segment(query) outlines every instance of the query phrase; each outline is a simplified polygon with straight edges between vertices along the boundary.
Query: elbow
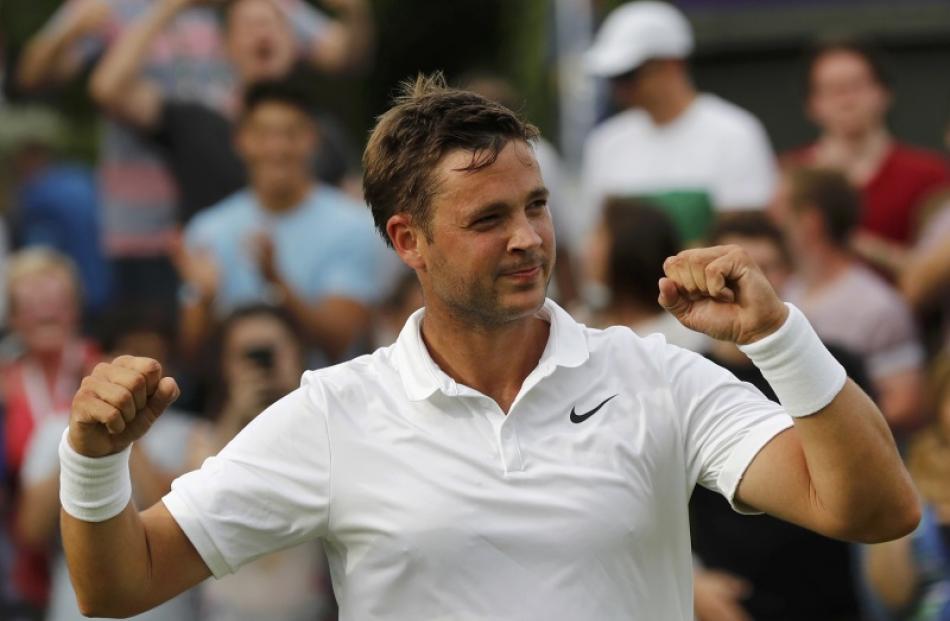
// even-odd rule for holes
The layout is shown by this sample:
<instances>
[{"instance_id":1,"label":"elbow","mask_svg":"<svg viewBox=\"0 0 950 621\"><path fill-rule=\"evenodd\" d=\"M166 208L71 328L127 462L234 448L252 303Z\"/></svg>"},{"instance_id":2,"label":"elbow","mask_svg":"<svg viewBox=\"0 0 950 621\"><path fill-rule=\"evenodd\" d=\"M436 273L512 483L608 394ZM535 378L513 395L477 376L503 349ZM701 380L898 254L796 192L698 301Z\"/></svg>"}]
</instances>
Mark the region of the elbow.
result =
<instances>
[{"instance_id":1,"label":"elbow","mask_svg":"<svg viewBox=\"0 0 950 621\"><path fill-rule=\"evenodd\" d=\"M848 527L848 531L843 538L857 543L870 544L882 543L899 539L911 533L917 528L922 516L922 509L920 501L915 491L911 487L902 495L905 497L896 502L887 503L864 520L857 520Z\"/></svg>"},{"instance_id":2,"label":"elbow","mask_svg":"<svg viewBox=\"0 0 950 621\"><path fill-rule=\"evenodd\" d=\"M101 618L124 619L132 617L139 612L130 609L121 605L116 598L105 595L99 598L91 597L83 594L77 589L76 594L78 607L80 612L84 617L91 618Z\"/></svg>"}]
</instances>

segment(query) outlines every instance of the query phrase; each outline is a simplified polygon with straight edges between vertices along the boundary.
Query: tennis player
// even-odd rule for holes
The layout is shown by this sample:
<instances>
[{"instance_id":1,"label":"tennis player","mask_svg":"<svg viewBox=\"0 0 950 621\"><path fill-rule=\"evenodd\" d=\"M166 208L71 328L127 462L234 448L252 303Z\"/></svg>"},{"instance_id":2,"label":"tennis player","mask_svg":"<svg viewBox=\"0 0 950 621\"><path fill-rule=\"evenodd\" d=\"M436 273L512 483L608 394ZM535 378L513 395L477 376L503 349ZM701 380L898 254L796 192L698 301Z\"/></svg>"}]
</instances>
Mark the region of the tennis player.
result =
<instances>
[{"instance_id":1,"label":"tennis player","mask_svg":"<svg viewBox=\"0 0 950 621\"><path fill-rule=\"evenodd\" d=\"M178 478L163 501L141 512L130 503L129 448L179 394L175 382L152 360L124 356L96 368L78 390L61 447L62 539L82 611L95 616L127 616L148 609L212 575L222 577L262 554L318 537L325 543L342 620L603 620L686 621L692 619L691 562L686 503L695 484L714 489L742 512L766 512L832 537L872 543L898 537L914 529L921 509L880 412L822 346L800 311L781 302L751 259L737 247L694 248L667 260L658 300L688 328L738 343L763 372L781 399L781 407L701 357L666 344L660 336L642 339L626 329L588 330L544 297L556 247L545 189L531 145L538 132L508 110L476 95L446 88L439 77L420 77L378 121L364 155L366 196L381 231L421 282L427 305L411 317L394 345L337 366L305 373L301 387L264 412L201 469Z\"/></svg>"}]
</instances>

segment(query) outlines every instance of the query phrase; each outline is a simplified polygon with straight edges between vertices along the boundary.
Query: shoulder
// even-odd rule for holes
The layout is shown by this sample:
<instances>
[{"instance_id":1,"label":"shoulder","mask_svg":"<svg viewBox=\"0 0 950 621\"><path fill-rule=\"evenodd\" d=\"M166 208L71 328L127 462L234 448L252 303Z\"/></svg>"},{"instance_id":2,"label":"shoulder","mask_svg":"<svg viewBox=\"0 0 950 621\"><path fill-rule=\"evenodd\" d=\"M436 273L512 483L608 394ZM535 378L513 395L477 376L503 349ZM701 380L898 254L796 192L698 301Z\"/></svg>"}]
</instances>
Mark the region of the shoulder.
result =
<instances>
[{"instance_id":1,"label":"shoulder","mask_svg":"<svg viewBox=\"0 0 950 621\"><path fill-rule=\"evenodd\" d=\"M758 137L765 134L765 130L758 118L748 111L735 104L713 94L704 93L699 95L696 102L697 114L703 126L711 130L726 133L732 136L753 136Z\"/></svg>"},{"instance_id":2,"label":"shoulder","mask_svg":"<svg viewBox=\"0 0 950 621\"><path fill-rule=\"evenodd\" d=\"M388 346L335 365L305 372L302 377L301 388L311 402L324 412L342 413L351 410L365 411L368 402L381 396L385 397L384 392L401 390L391 357L394 346ZM338 408L342 405L348 407Z\"/></svg>"},{"instance_id":3,"label":"shoulder","mask_svg":"<svg viewBox=\"0 0 950 621\"><path fill-rule=\"evenodd\" d=\"M645 113L639 110L625 110L603 121L590 132L585 145L588 152L596 152L610 147L618 143L626 143L631 138L646 131L649 126L649 122Z\"/></svg>"},{"instance_id":4,"label":"shoulder","mask_svg":"<svg viewBox=\"0 0 950 621\"><path fill-rule=\"evenodd\" d=\"M254 200L249 190L244 189L239 191L211 206L198 212L189 222L186 226L186 236L198 232L203 232L210 229L217 230L222 226L230 223L235 224L244 222L247 216L252 212L254 205Z\"/></svg>"},{"instance_id":5,"label":"shoulder","mask_svg":"<svg viewBox=\"0 0 950 621\"><path fill-rule=\"evenodd\" d=\"M904 300L898 292L878 274L863 265L858 264L851 267L843 279L847 288L860 296L863 313L872 314L877 313L890 319L895 314L910 314L909 308Z\"/></svg>"},{"instance_id":6,"label":"shoulder","mask_svg":"<svg viewBox=\"0 0 950 621\"><path fill-rule=\"evenodd\" d=\"M898 142L893 145L891 156L891 164L900 168L902 172L914 172L918 174L937 176L945 178L950 177L947 159L940 153Z\"/></svg>"}]
</instances>

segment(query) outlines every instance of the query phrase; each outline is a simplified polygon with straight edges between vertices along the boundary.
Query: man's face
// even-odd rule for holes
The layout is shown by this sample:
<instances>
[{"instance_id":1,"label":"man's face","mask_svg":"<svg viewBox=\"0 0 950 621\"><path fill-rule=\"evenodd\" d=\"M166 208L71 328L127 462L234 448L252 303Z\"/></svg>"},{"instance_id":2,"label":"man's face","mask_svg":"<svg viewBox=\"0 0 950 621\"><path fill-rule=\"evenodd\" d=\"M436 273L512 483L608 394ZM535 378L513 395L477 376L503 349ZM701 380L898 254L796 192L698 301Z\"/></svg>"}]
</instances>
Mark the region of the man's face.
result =
<instances>
[{"instance_id":1,"label":"man's face","mask_svg":"<svg viewBox=\"0 0 950 621\"><path fill-rule=\"evenodd\" d=\"M244 161L254 188L267 194L278 194L282 191L295 190L311 179L312 163L316 146L316 131L313 120L305 113L292 105L276 101L266 101L259 104L244 117L238 130L237 145L241 156Z\"/></svg>"},{"instance_id":2,"label":"man's face","mask_svg":"<svg viewBox=\"0 0 950 621\"><path fill-rule=\"evenodd\" d=\"M295 55L293 35L285 17L271 0L238 0L230 13L227 32L227 47L230 58L243 82L247 84L258 81L278 79L288 74L292 67Z\"/></svg>"},{"instance_id":3,"label":"man's face","mask_svg":"<svg viewBox=\"0 0 950 621\"><path fill-rule=\"evenodd\" d=\"M808 113L813 122L827 132L849 136L861 134L882 125L890 103L890 94L876 79L867 61L856 53L842 50L828 52L819 57L813 65L810 77L810 94L808 100Z\"/></svg>"},{"instance_id":4,"label":"man's face","mask_svg":"<svg viewBox=\"0 0 950 621\"><path fill-rule=\"evenodd\" d=\"M57 271L50 271L22 278L11 284L11 324L23 342L27 350L33 353L44 353L60 351L78 332L79 311L75 289L70 277Z\"/></svg>"},{"instance_id":5,"label":"man's face","mask_svg":"<svg viewBox=\"0 0 950 621\"><path fill-rule=\"evenodd\" d=\"M477 325L497 326L532 315L543 304L555 254L555 244L552 220L547 205L547 194L533 150L525 142L512 140L503 148L494 164L473 172L459 170L471 164L472 152L463 150L452 151L441 160L435 173L437 188L431 207L431 241L420 233L419 252L425 264L420 273L427 304L437 303Z\"/></svg>"},{"instance_id":6,"label":"man's face","mask_svg":"<svg viewBox=\"0 0 950 621\"><path fill-rule=\"evenodd\" d=\"M670 69L670 63L677 62L666 59L652 59L644 62L634 70L609 81L611 93L615 105L622 109L633 107L641 107L661 97Z\"/></svg>"}]
</instances>

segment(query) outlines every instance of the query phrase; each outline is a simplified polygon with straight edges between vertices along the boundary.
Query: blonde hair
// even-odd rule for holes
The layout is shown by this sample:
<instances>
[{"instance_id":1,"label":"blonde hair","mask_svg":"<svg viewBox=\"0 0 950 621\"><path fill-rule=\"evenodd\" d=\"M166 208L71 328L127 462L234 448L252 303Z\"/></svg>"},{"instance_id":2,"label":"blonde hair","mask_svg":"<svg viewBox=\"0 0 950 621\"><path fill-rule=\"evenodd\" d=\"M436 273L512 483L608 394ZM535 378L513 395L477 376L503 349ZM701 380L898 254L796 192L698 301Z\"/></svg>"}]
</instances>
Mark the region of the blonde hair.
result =
<instances>
[{"instance_id":1,"label":"blonde hair","mask_svg":"<svg viewBox=\"0 0 950 621\"><path fill-rule=\"evenodd\" d=\"M19 251L13 254L8 258L6 266L6 279L7 293L11 310L13 299L12 292L17 283L23 280L41 275L59 274L65 277L72 287L78 303L81 299L81 285L77 267L71 258L50 247L40 246L34 246Z\"/></svg>"}]
</instances>

